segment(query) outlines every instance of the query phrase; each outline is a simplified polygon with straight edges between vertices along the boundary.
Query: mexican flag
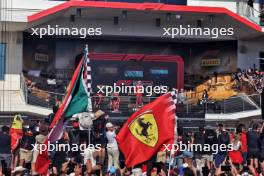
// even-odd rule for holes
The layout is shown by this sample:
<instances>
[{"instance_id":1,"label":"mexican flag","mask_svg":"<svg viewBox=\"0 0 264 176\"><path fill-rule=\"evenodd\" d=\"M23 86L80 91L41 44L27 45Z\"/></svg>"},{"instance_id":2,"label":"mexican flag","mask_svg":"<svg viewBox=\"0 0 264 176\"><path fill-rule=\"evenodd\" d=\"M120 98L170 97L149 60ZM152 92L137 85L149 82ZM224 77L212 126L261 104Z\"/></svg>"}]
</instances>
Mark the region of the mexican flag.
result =
<instances>
[{"instance_id":1,"label":"mexican flag","mask_svg":"<svg viewBox=\"0 0 264 176\"><path fill-rule=\"evenodd\" d=\"M63 103L59 108L51 124L50 125L50 129L52 129L51 133L49 137L50 142L53 142L57 140L61 137L63 130L63 126L64 122L71 118L74 114L78 114L79 113L88 111L92 111L91 95L91 72L90 61L88 57L88 49L86 49L84 55L82 59L78 65L67 88L65 97L63 101Z\"/></svg>"},{"instance_id":2,"label":"mexican flag","mask_svg":"<svg viewBox=\"0 0 264 176\"><path fill-rule=\"evenodd\" d=\"M45 141L46 146L49 142L51 143L59 140L62 136L64 129L65 125L70 118L75 114L88 111L92 111L92 106L90 94L91 92L91 71L90 62L88 56L88 48L86 48L84 55L78 66L75 71L69 84L62 104L57 111L53 120L50 126L51 131ZM37 172L42 175L46 175L48 171L50 160L48 156L48 150L38 154L35 167Z\"/></svg>"}]
</instances>

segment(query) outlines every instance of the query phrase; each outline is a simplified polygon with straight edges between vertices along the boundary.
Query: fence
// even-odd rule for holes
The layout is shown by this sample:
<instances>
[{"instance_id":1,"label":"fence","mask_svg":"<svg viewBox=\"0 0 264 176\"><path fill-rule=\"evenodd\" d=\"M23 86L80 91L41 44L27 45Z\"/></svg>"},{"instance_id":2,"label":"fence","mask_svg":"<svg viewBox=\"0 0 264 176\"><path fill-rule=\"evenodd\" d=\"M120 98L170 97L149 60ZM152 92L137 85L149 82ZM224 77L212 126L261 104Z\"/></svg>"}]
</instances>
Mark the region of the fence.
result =
<instances>
[{"instance_id":1,"label":"fence","mask_svg":"<svg viewBox=\"0 0 264 176\"><path fill-rule=\"evenodd\" d=\"M240 94L237 96L228 98L221 101L213 101L211 100L206 103L201 104L197 102L195 105L188 100L181 104L177 104L177 116L182 117L197 118L200 114L203 118L205 113L212 114L220 114L241 112L245 111L256 110L261 108L261 96L258 94L247 95L245 94ZM108 96L99 97L94 95L92 98L93 107L98 106L97 108L102 110L106 112L117 113L115 114L122 113L130 114L134 112L139 108L136 104L136 96L132 95L133 96L119 96L118 98L119 100L118 111L113 108L114 99L118 97ZM26 103L33 105L40 106L48 108L52 108L56 104L57 100L62 100L63 94L36 89L29 89L26 84L23 75L21 75L21 89L23 93L24 97ZM143 104L147 104L157 98L145 96L143 99ZM99 100L101 103L97 105Z\"/></svg>"},{"instance_id":2,"label":"fence","mask_svg":"<svg viewBox=\"0 0 264 176\"><path fill-rule=\"evenodd\" d=\"M242 94L240 95L235 97L231 97L222 101L216 102L212 105L208 104L206 106L206 113L211 113L209 114L217 113L226 114L240 112L254 110L260 109L261 107L261 97L259 94L245 95L247 94Z\"/></svg>"},{"instance_id":3,"label":"fence","mask_svg":"<svg viewBox=\"0 0 264 176\"><path fill-rule=\"evenodd\" d=\"M244 0L237 2L237 13L242 16L259 25L260 25L260 20L261 22L260 16L261 18L261 13L256 9L252 7L247 4L247 1L242 1Z\"/></svg>"}]
</instances>

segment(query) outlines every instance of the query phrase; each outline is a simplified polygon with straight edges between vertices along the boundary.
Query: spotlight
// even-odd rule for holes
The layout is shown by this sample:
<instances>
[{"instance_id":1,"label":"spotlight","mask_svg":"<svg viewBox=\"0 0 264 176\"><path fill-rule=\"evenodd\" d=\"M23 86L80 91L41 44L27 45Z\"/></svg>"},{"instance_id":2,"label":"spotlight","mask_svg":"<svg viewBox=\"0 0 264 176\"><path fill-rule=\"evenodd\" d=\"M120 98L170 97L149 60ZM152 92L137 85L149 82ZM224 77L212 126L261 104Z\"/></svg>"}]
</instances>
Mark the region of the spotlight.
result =
<instances>
[{"instance_id":1,"label":"spotlight","mask_svg":"<svg viewBox=\"0 0 264 176\"><path fill-rule=\"evenodd\" d=\"M75 15L70 15L70 22L73 22L71 23L75 22Z\"/></svg>"},{"instance_id":2,"label":"spotlight","mask_svg":"<svg viewBox=\"0 0 264 176\"><path fill-rule=\"evenodd\" d=\"M197 27L200 27L198 28L202 27L202 20L200 19L198 20L197 21Z\"/></svg>"},{"instance_id":3,"label":"spotlight","mask_svg":"<svg viewBox=\"0 0 264 176\"><path fill-rule=\"evenodd\" d=\"M127 19L127 11L125 10L123 11L122 12L122 19Z\"/></svg>"},{"instance_id":4,"label":"spotlight","mask_svg":"<svg viewBox=\"0 0 264 176\"><path fill-rule=\"evenodd\" d=\"M76 15L77 17L81 17L82 16L82 12L81 8L77 8L76 11Z\"/></svg>"},{"instance_id":5,"label":"spotlight","mask_svg":"<svg viewBox=\"0 0 264 176\"><path fill-rule=\"evenodd\" d=\"M156 27L160 27L161 26L161 22L160 18L156 18Z\"/></svg>"},{"instance_id":6,"label":"spotlight","mask_svg":"<svg viewBox=\"0 0 264 176\"><path fill-rule=\"evenodd\" d=\"M114 25L118 25L119 21L119 19L116 15L114 18Z\"/></svg>"},{"instance_id":7,"label":"spotlight","mask_svg":"<svg viewBox=\"0 0 264 176\"><path fill-rule=\"evenodd\" d=\"M166 13L166 21L169 22L171 21L171 13Z\"/></svg>"},{"instance_id":8,"label":"spotlight","mask_svg":"<svg viewBox=\"0 0 264 176\"><path fill-rule=\"evenodd\" d=\"M214 23L214 15L210 15L209 18L209 23L212 24Z\"/></svg>"},{"instance_id":9,"label":"spotlight","mask_svg":"<svg viewBox=\"0 0 264 176\"><path fill-rule=\"evenodd\" d=\"M176 14L175 17L177 20L181 20L182 19L182 15L178 14Z\"/></svg>"}]
</instances>

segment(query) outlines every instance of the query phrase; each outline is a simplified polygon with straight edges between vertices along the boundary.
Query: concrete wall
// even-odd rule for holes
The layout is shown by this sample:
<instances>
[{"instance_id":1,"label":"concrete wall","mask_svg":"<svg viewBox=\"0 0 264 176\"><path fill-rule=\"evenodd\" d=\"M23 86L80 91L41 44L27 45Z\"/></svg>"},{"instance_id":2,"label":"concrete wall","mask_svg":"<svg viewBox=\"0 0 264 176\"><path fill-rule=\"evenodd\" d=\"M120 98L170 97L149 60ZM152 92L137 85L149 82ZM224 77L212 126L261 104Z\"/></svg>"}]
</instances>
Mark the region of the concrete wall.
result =
<instances>
[{"instance_id":1,"label":"concrete wall","mask_svg":"<svg viewBox=\"0 0 264 176\"><path fill-rule=\"evenodd\" d=\"M198 6L215 7L223 7L237 14L238 10L237 6L238 8L237 0L188 0L187 3L188 6ZM259 12L259 2L260 1L256 0L254 2L254 9L257 9ZM246 0L243 2L247 2Z\"/></svg>"},{"instance_id":2,"label":"concrete wall","mask_svg":"<svg viewBox=\"0 0 264 176\"><path fill-rule=\"evenodd\" d=\"M4 80L0 80L0 90L19 90L20 88L20 74L22 70L22 43L23 41L22 32L11 32L5 34L6 38L3 42L3 40L1 41L0 39L0 42L6 43L6 72Z\"/></svg>"},{"instance_id":3,"label":"concrete wall","mask_svg":"<svg viewBox=\"0 0 264 176\"><path fill-rule=\"evenodd\" d=\"M235 13L237 12L237 10L236 1L234 0L227 1L221 0L218 1L214 0L188 0L187 3L188 6L199 6L216 7L222 7L226 8Z\"/></svg>"},{"instance_id":4,"label":"concrete wall","mask_svg":"<svg viewBox=\"0 0 264 176\"><path fill-rule=\"evenodd\" d=\"M59 4L63 3L63 1L57 1L37 0L11 0L13 1L8 0L7 2L0 1L1 5L3 11L1 13L6 15L1 15L1 17L2 17L0 21L8 21L23 22L27 22L27 16L31 15L45 9L47 9Z\"/></svg>"},{"instance_id":5,"label":"concrete wall","mask_svg":"<svg viewBox=\"0 0 264 176\"><path fill-rule=\"evenodd\" d=\"M198 36L192 35L176 35L176 31L173 38L169 35L166 34L164 28L180 28L180 24L185 28L193 28L197 27L196 24L196 19L185 20L176 22L175 20L170 22L163 20L161 22L161 26L157 27L155 24L155 18L151 19L145 20L132 19L128 20L119 20L119 25L114 25L112 18L108 19L83 19L85 18L77 19L74 23L70 23L69 18L59 18L42 25L33 28L44 28L48 29L48 24L52 28L56 28L56 24L60 28L66 27L67 28L101 28L102 36L121 37L131 37L156 38L159 40L166 40L166 39L177 42L177 39L189 40L202 39L207 40L205 41L212 40L234 40L236 34L237 36L236 30L234 24L226 24L228 22L227 20L225 24L220 17L215 19L214 24L209 24L209 20L203 22L203 26L210 28L234 28L234 35L230 35L220 36L219 34L217 39L212 34L211 36L207 35L208 36L202 35L203 36L197 35ZM87 35L86 38L101 37L99 36ZM68 35L66 38L73 37ZM172 34L172 30L168 33Z\"/></svg>"},{"instance_id":6,"label":"concrete wall","mask_svg":"<svg viewBox=\"0 0 264 176\"><path fill-rule=\"evenodd\" d=\"M238 41L238 68L245 69L249 68L253 68L253 67L255 63L256 68L259 68L259 52L264 52L264 38L260 38L262 39L255 39L244 41Z\"/></svg>"}]
</instances>

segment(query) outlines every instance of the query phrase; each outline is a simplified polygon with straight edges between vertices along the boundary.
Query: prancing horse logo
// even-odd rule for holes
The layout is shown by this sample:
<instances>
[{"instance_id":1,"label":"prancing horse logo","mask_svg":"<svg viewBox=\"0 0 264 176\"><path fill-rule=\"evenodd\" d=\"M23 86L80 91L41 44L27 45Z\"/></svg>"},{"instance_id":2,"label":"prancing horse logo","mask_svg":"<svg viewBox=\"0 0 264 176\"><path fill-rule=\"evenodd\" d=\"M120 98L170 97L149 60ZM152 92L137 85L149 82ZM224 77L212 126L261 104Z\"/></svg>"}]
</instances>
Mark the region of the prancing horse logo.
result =
<instances>
[{"instance_id":1,"label":"prancing horse logo","mask_svg":"<svg viewBox=\"0 0 264 176\"><path fill-rule=\"evenodd\" d=\"M158 129L156 121L152 111L147 111L139 115L130 123L129 128L130 131L134 137L135 137L141 142L147 145L147 146L154 147L156 144L158 140Z\"/></svg>"}]
</instances>

